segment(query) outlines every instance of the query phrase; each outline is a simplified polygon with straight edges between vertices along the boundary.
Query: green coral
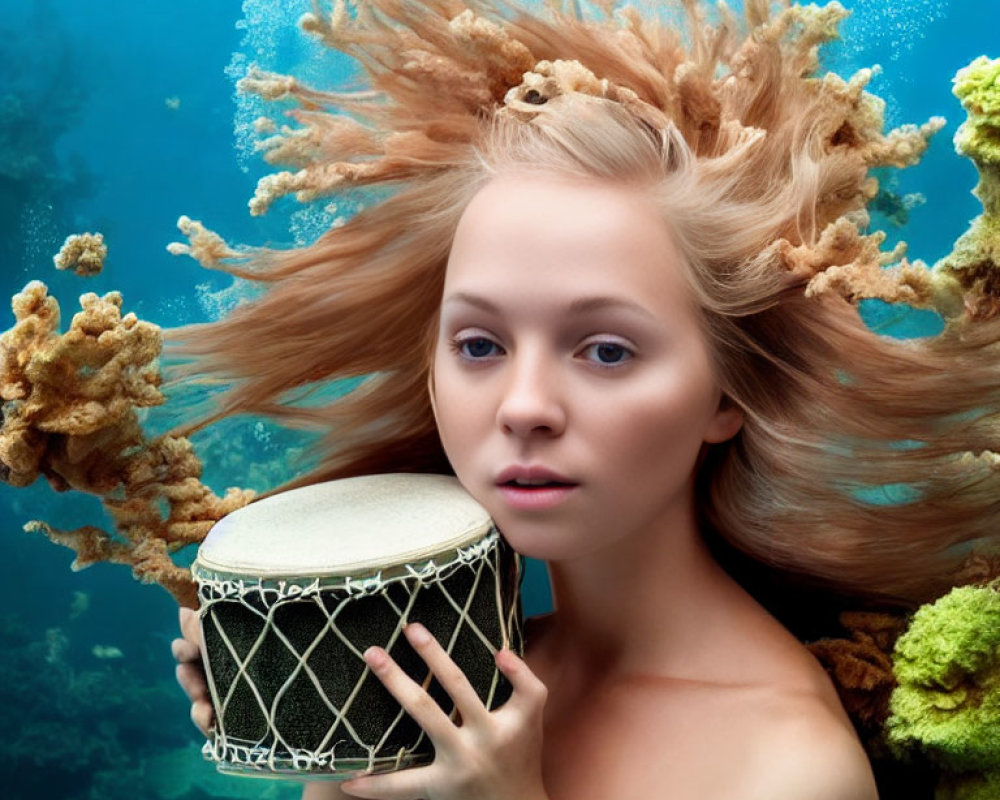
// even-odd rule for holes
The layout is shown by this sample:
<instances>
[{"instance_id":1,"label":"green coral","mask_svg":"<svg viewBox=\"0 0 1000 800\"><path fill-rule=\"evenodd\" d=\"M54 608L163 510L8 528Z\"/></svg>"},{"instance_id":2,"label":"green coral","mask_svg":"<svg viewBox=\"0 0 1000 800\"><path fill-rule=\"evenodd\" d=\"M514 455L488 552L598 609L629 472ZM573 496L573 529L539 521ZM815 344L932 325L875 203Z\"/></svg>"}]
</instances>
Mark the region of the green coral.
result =
<instances>
[{"instance_id":1,"label":"green coral","mask_svg":"<svg viewBox=\"0 0 1000 800\"><path fill-rule=\"evenodd\" d=\"M982 200L987 214L996 216L1000 211L1000 59L991 60L982 55L957 73L954 80L953 92L968 113L968 119L958 130L955 137L956 150L961 154L972 158L980 172L981 179L975 193Z\"/></svg>"},{"instance_id":2,"label":"green coral","mask_svg":"<svg viewBox=\"0 0 1000 800\"><path fill-rule=\"evenodd\" d=\"M899 684L892 694L886 730L888 743L897 756L903 758L920 752L950 774L941 785L938 797L968 800L979 797L999 797L996 789L1000 776L1000 747L997 740L1000 727L1000 590L995 586L959 586L934 603L923 606L915 614L907 632L897 641L894 654L894 672Z\"/></svg>"},{"instance_id":3,"label":"green coral","mask_svg":"<svg viewBox=\"0 0 1000 800\"><path fill-rule=\"evenodd\" d=\"M969 119L960 129L956 139L956 147L960 153L987 163L1000 164L1000 139L997 135L1000 130L1000 59L992 60L982 55L955 75L953 91L969 114Z\"/></svg>"},{"instance_id":4,"label":"green coral","mask_svg":"<svg viewBox=\"0 0 1000 800\"><path fill-rule=\"evenodd\" d=\"M954 78L954 92L966 108L975 110L976 115L992 118L994 125L1000 124L1000 59L992 60L985 56L981 56L959 71Z\"/></svg>"},{"instance_id":5,"label":"green coral","mask_svg":"<svg viewBox=\"0 0 1000 800\"><path fill-rule=\"evenodd\" d=\"M981 56L956 73L953 90L969 116L955 134L955 151L973 160L979 174L979 182L973 192L983 204L984 213L972 221L970 227L956 242L952 253L936 264L934 270L942 286L948 285L961 300L952 308L940 309L946 318L956 311L967 310L973 318L990 318L1000 313L1000 195L1000 60Z\"/></svg>"}]
</instances>

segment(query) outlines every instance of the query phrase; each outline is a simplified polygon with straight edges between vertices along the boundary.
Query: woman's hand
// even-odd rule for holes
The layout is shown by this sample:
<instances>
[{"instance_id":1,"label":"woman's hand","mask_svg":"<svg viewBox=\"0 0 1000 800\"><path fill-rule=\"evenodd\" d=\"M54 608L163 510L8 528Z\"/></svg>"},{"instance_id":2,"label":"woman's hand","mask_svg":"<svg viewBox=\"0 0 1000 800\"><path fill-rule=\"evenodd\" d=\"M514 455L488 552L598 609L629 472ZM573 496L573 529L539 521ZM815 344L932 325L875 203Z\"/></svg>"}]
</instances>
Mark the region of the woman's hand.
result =
<instances>
[{"instance_id":1,"label":"woman's hand","mask_svg":"<svg viewBox=\"0 0 1000 800\"><path fill-rule=\"evenodd\" d=\"M358 797L388 800L546 800L541 769L543 711L548 689L510 649L496 653L497 666L513 685L513 694L501 708L488 711L463 673L434 638L420 625L414 622L404 628L408 640L455 703L462 724L456 725L425 690L402 671L382 648L371 648L365 653L365 661L399 703L425 731L435 747L435 759L430 765L357 778L340 784L344 793Z\"/></svg>"},{"instance_id":2,"label":"woman's hand","mask_svg":"<svg viewBox=\"0 0 1000 800\"><path fill-rule=\"evenodd\" d=\"M208 736L214 723L214 715L209 694L202 660L201 649L202 640L197 613L192 609L181 607L179 613L180 627L183 638L172 640L172 653L177 661L176 676L178 682L192 703L191 719L204 735Z\"/></svg>"}]
</instances>

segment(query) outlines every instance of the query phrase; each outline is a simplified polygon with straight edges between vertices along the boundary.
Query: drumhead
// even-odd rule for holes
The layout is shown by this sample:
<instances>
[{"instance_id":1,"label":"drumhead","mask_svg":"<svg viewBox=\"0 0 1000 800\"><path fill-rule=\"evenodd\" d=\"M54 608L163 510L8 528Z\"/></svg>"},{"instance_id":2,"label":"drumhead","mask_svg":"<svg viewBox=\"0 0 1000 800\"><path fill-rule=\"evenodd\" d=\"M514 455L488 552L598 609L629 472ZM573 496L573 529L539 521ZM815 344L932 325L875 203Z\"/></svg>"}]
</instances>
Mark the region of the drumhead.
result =
<instances>
[{"instance_id":1,"label":"drumhead","mask_svg":"<svg viewBox=\"0 0 1000 800\"><path fill-rule=\"evenodd\" d=\"M422 560L475 543L491 532L494 524L485 509L473 499L453 476L400 473L352 477L294 489L250 504L218 520L200 546L194 568L196 574L203 571L268 578L351 575Z\"/></svg>"}]
</instances>

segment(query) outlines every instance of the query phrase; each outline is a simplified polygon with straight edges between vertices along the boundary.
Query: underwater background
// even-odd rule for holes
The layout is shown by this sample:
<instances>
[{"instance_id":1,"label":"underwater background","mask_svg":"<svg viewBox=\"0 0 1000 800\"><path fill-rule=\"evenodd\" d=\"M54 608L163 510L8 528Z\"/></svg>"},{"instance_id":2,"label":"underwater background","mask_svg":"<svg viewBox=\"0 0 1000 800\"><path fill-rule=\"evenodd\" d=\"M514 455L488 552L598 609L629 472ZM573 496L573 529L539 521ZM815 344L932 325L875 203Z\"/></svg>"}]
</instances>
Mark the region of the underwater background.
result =
<instances>
[{"instance_id":1,"label":"underwater background","mask_svg":"<svg viewBox=\"0 0 1000 800\"><path fill-rule=\"evenodd\" d=\"M174 226L181 213L200 221L232 243L276 246L308 243L334 221L322 201L306 208L284 199L266 216L252 218L246 206L258 178L271 171L253 149L252 121L265 111L256 98L236 97L234 86L251 62L329 89L354 73L348 59L324 50L298 31L295 22L312 0L173 0L168 4L115 0L0 0L0 297L9 298L33 279L43 280L63 307L64 328L83 293L122 291L125 310L164 327L217 318L246 294L244 286L165 250L169 242L183 239ZM36 517L64 529L89 524L112 528L95 497L56 493L42 480L23 490L0 484L0 729L6 740L0 798L7 800L298 798L301 788L289 783L220 776L200 755L201 738L189 720L189 705L175 681L169 641L177 635L176 603L162 588L136 583L125 566L102 564L71 573L73 553L21 528ZM884 190L874 204L872 225L887 231L886 250L901 238L910 244L909 256L932 264L944 255L982 207L970 193L977 179L972 164L954 153L951 137L966 115L950 92L953 74L979 55L1000 56L1000 3L995 0L842 0L855 13L841 26L843 40L825 49L825 64L844 75L877 63L884 69L867 88L887 100L887 128L943 115L948 121L917 168L878 174ZM289 478L289 454L302 452L307 440L263 421L243 418L192 437L206 468L203 480L221 495L228 485L265 490ZM54 268L52 258L70 233L103 232L109 252L102 274L86 279ZM937 332L934 314L909 312L872 301L862 309L870 326L891 335L908 336ZM525 613L549 611L551 602L542 565L532 561L525 584ZM175 422L168 409L150 409L142 422L157 433ZM0 330L15 322L8 309Z\"/></svg>"}]
</instances>

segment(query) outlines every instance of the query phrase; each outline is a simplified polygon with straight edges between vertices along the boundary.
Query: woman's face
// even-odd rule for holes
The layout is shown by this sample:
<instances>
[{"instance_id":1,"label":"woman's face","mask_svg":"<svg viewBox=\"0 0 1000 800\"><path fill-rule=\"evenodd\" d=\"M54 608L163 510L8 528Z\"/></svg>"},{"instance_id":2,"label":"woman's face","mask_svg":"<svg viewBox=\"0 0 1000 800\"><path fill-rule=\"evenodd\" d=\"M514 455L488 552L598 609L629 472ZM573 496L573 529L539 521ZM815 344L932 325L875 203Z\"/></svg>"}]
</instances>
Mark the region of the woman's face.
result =
<instances>
[{"instance_id":1,"label":"woman's face","mask_svg":"<svg viewBox=\"0 0 1000 800\"><path fill-rule=\"evenodd\" d=\"M433 402L443 447L461 483L491 514L512 545L523 554L547 560L573 558L593 552L633 533L650 533L692 497L694 468L703 442L720 442L734 435L743 419L737 409L719 410L721 394L713 375L710 357L669 233L651 202L641 191L605 183L519 174L495 178L475 196L460 220L448 262L433 369ZM562 485L519 489L509 479L558 481Z\"/></svg>"}]
</instances>

